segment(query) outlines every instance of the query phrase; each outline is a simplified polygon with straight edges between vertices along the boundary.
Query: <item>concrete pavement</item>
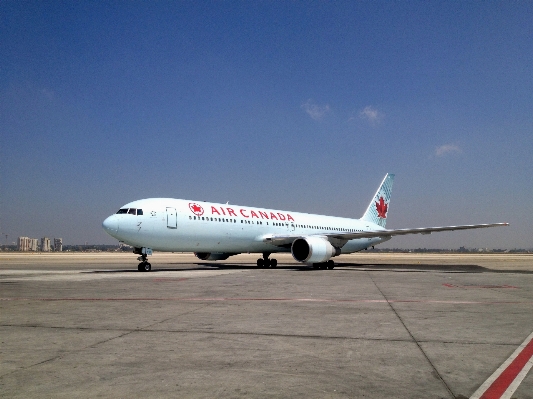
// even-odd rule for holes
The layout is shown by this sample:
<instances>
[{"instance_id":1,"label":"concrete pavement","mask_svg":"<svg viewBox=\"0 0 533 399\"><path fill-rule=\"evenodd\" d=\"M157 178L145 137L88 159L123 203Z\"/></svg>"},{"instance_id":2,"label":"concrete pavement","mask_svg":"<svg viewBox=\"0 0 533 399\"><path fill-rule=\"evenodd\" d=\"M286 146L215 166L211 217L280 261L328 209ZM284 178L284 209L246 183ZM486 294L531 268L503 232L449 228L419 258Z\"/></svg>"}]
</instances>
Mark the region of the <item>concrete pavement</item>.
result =
<instances>
[{"instance_id":1,"label":"concrete pavement","mask_svg":"<svg viewBox=\"0 0 533 399\"><path fill-rule=\"evenodd\" d=\"M43 397L183 397L206 398L218 397L445 398L468 398L533 331L533 257L478 259L444 255L423 257L355 255L339 257L335 270L312 270L296 264L288 255L278 255L278 269L256 269L254 255L241 255L222 262L204 262L185 254L157 254L151 258L153 273L137 273L135 255L112 254L36 256L3 253L0 257L0 396L16 398ZM533 377L530 372L512 397L533 399Z\"/></svg>"}]
</instances>

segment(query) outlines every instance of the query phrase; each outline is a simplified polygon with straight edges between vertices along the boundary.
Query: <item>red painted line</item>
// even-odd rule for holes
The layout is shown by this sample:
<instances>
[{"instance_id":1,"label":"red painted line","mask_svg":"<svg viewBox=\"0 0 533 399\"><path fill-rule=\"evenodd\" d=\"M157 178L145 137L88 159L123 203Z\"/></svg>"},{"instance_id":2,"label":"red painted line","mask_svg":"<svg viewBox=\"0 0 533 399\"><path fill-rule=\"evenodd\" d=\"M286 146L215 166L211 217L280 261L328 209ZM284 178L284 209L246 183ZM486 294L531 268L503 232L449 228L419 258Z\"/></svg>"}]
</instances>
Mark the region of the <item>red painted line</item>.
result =
<instances>
[{"instance_id":1,"label":"red painted line","mask_svg":"<svg viewBox=\"0 0 533 399\"><path fill-rule=\"evenodd\" d=\"M533 340L530 341L515 358L482 395L479 399L499 399L504 393L533 356Z\"/></svg>"}]
</instances>

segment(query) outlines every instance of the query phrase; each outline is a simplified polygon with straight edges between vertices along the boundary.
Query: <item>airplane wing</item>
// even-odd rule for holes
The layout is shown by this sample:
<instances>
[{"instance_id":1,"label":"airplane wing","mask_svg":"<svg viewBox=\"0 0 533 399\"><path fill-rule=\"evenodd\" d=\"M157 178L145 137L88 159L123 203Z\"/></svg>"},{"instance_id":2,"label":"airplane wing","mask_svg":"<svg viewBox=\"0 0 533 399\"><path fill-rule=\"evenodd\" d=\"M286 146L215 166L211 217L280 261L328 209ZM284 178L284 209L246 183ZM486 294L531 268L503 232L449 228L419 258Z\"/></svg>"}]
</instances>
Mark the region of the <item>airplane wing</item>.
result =
<instances>
[{"instance_id":1,"label":"airplane wing","mask_svg":"<svg viewBox=\"0 0 533 399\"><path fill-rule=\"evenodd\" d=\"M302 235L270 235L263 238L263 241L276 246L286 246L292 243L295 239L307 236L319 236L327 238L334 245L342 247L347 241L360 238L389 237L400 235L417 234L430 234L436 232L475 229L502 226L508 226L510 223L494 223L490 224L464 225L454 226L430 227L407 229L388 229L368 231L358 232L348 232L322 233Z\"/></svg>"}]
</instances>

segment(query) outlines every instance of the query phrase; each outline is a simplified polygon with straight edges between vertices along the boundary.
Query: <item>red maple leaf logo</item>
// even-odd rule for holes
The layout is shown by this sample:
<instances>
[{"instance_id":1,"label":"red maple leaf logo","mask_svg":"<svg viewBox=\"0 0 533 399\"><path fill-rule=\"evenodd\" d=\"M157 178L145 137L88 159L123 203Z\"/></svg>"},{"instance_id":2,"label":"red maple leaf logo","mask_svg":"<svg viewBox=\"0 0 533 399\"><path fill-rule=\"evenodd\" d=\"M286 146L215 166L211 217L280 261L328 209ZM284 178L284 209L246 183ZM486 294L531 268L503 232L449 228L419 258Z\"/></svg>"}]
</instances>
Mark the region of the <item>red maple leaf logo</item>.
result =
<instances>
[{"instance_id":1,"label":"red maple leaf logo","mask_svg":"<svg viewBox=\"0 0 533 399\"><path fill-rule=\"evenodd\" d=\"M381 218L386 218L386 217L388 206L384 201L383 197L380 197L379 202L375 202L376 206L376 209L378 213L378 217Z\"/></svg>"},{"instance_id":2,"label":"red maple leaf logo","mask_svg":"<svg viewBox=\"0 0 533 399\"><path fill-rule=\"evenodd\" d=\"M189 203L189 207L193 214L199 216L203 215L204 211L202 207L199 205L195 203Z\"/></svg>"}]
</instances>

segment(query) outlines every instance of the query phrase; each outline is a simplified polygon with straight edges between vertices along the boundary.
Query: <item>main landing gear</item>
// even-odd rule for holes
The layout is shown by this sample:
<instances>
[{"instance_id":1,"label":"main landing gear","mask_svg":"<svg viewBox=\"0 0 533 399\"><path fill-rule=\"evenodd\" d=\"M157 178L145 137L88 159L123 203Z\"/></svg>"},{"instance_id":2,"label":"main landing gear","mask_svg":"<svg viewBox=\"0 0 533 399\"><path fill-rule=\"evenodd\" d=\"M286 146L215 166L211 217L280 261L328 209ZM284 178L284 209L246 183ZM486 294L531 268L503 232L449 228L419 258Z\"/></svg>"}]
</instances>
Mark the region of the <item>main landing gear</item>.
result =
<instances>
[{"instance_id":1,"label":"main landing gear","mask_svg":"<svg viewBox=\"0 0 533 399\"><path fill-rule=\"evenodd\" d=\"M151 249L143 248L135 248L133 252L140 255L142 255L137 258L137 260L141 261L138 265L138 271L143 272L147 272L151 271L151 264L148 262L147 257L148 254L152 255L152 251Z\"/></svg>"},{"instance_id":2,"label":"main landing gear","mask_svg":"<svg viewBox=\"0 0 533 399\"><path fill-rule=\"evenodd\" d=\"M313 266L314 269L323 269L323 270L327 269L332 270L334 267L334 261L332 260L328 260L327 262L321 263L314 263Z\"/></svg>"},{"instance_id":3,"label":"main landing gear","mask_svg":"<svg viewBox=\"0 0 533 399\"><path fill-rule=\"evenodd\" d=\"M257 261L257 267L262 268L266 268L270 267L275 268L277 265L277 260L275 259L269 259L269 257L270 253L263 253L263 258L259 258Z\"/></svg>"}]
</instances>

